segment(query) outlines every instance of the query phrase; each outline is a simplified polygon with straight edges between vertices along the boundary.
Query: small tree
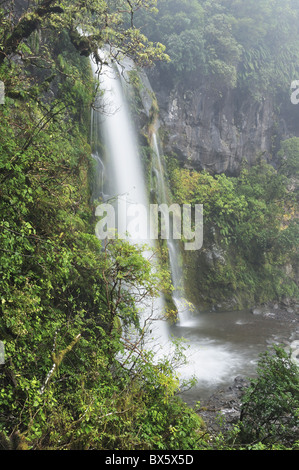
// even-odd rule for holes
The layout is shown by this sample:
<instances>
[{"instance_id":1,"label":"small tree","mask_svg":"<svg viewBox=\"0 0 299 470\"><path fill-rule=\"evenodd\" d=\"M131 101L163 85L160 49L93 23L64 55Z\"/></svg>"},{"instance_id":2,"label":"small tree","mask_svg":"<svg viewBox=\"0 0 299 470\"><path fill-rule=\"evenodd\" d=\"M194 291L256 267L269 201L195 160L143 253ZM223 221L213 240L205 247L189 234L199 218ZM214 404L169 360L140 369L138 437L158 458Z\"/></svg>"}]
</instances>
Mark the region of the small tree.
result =
<instances>
[{"instance_id":1,"label":"small tree","mask_svg":"<svg viewBox=\"0 0 299 470\"><path fill-rule=\"evenodd\" d=\"M242 443L249 444L254 444L261 443L270 448L274 445L280 445L288 447L294 446L299 439L299 429L298 425L299 407L299 368L288 353L280 347L274 346L272 351L268 351L262 355L258 365L258 374L257 378L252 380L250 385L243 396L240 421L241 439Z\"/></svg>"}]
</instances>

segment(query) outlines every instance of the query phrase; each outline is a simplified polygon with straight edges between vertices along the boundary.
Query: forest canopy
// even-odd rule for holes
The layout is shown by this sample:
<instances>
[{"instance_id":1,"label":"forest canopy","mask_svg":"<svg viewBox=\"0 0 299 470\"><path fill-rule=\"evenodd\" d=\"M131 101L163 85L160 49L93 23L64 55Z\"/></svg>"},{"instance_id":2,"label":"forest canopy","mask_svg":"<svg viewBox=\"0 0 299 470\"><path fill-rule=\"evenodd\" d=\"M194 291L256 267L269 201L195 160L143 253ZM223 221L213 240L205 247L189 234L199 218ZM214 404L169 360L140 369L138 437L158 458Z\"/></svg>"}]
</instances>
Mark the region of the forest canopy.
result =
<instances>
[{"instance_id":1,"label":"forest canopy","mask_svg":"<svg viewBox=\"0 0 299 470\"><path fill-rule=\"evenodd\" d=\"M298 72L299 37L298 33L299 17L299 0L247 0L219 0L215 1L203 0L180 1L176 0L158 0L157 5L159 13L139 12L137 25L146 24L142 29L151 40L160 41L165 45L171 60L168 64L161 65L162 69L169 72L169 78L173 72L178 79L187 79L187 74L205 75L213 79L215 87L224 88L245 87L251 90L253 94L288 87Z\"/></svg>"}]
</instances>

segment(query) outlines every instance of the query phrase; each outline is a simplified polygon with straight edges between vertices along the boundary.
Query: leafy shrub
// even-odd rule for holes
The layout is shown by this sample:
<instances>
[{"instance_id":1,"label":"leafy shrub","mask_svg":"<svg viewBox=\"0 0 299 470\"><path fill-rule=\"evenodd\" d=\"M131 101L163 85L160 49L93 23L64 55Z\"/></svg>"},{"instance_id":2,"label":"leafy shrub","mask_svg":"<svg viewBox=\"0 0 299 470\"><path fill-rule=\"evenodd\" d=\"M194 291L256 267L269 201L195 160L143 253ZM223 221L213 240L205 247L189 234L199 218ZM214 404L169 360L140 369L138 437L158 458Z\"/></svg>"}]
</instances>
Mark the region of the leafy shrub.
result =
<instances>
[{"instance_id":1,"label":"leafy shrub","mask_svg":"<svg viewBox=\"0 0 299 470\"><path fill-rule=\"evenodd\" d=\"M299 370L298 365L294 362L286 351L280 347L274 346L272 351L268 351L262 354L258 365L257 374L257 378L252 380L250 385L246 391L242 401L240 432L240 439L242 443L253 445L260 443L265 444L269 449L273 445L280 445L291 448L299 443Z\"/></svg>"}]
</instances>

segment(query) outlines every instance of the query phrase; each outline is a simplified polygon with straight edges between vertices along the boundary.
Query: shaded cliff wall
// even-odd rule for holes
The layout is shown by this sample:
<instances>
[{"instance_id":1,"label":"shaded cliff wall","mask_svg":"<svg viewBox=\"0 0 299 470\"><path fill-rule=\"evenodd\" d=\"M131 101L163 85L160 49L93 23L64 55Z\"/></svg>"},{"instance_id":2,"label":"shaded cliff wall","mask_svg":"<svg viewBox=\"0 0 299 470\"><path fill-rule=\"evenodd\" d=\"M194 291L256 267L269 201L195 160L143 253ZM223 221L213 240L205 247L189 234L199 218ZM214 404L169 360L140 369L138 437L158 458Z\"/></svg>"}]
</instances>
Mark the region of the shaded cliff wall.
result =
<instances>
[{"instance_id":1,"label":"shaded cliff wall","mask_svg":"<svg viewBox=\"0 0 299 470\"><path fill-rule=\"evenodd\" d=\"M270 92L258 100L253 97L249 91L242 91L238 89L221 91L211 89L209 83L195 79L175 85L171 87L154 76L151 81L159 103L161 122L164 129L164 154L176 156L184 166L200 170L206 170L214 174L225 173L230 176L238 174L241 164L244 159L251 165L256 161L257 156L262 155L267 161L275 166L277 162L277 153L280 147L280 141L299 134L298 120L299 116L299 105L295 106L291 103L289 90L285 90L279 95Z\"/></svg>"}]
</instances>

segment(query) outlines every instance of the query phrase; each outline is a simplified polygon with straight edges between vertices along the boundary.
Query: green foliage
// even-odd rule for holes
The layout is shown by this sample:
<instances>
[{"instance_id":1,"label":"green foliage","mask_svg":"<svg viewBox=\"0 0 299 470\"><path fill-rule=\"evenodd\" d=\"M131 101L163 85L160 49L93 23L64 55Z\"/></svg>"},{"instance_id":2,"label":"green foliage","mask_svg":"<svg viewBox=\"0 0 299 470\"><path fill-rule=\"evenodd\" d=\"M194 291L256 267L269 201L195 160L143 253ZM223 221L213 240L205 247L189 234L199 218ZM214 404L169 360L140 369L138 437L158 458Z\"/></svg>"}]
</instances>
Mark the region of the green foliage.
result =
<instances>
[{"instance_id":1,"label":"green foliage","mask_svg":"<svg viewBox=\"0 0 299 470\"><path fill-rule=\"evenodd\" d=\"M160 43L152 43L134 24L134 17L137 10L144 9L150 11L155 11L156 0L128 1L124 0L116 1L94 0L85 4L80 1L73 2L64 0L57 5L56 0L50 0L39 4L30 4L21 12L11 13L10 3L6 0L2 4L0 14L4 18L10 12L9 21L3 22L0 32L0 64L15 53L24 54L27 59L32 60L31 49L25 41L40 28L47 28L60 33L67 30L72 44L80 54L87 57L93 53L98 59L98 49L106 45L111 45L111 54L119 55L120 51L133 58L137 63L145 65L153 65L155 60L168 60L168 56L164 53L165 47Z\"/></svg>"},{"instance_id":2,"label":"green foliage","mask_svg":"<svg viewBox=\"0 0 299 470\"><path fill-rule=\"evenodd\" d=\"M247 451L283 451L298 450L299 438L298 430L299 380L299 373L298 364L291 357L282 346L274 345L266 351L260 354L255 378L250 378L241 399L241 407L240 420L227 430L212 437L210 441L210 448L214 450Z\"/></svg>"},{"instance_id":3,"label":"green foliage","mask_svg":"<svg viewBox=\"0 0 299 470\"><path fill-rule=\"evenodd\" d=\"M299 178L299 137L293 137L282 142L281 143L281 148L279 152L278 151L278 156L281 162L281 166L280 171L285 175L290 178Z\"/></svg>"},{"instance_id":4,"label":"green foliage","mask_svg":"<svg viewBox=\"0 0 299 470\"><path fill-rule=\"evenodd\" d=\"M236 20L229 14L222 12L214 15L208 11L207 14L207 23L205 29L206 54L207 54L206 60L208 64L208 72L215 81L215 85L221 88L235 88L237 84L237 65L241 57L242 48L237 42L232 33L232 27Z\"/></svg>"},{"instance_id":5,"label":"green foliage","mask_svg":"<svg viewBox=\"0 0 299 470\"><path fill-rule=\"evenodd\" d=\"M154 363L152 355L141 348L144 333L139 327L138 307L146 295L151 300L163 289L169 289L169 280L165 272L153 272L153 265L141 254L141 249L119 240L112 241L103 247L93 233L95 223L89 203L87 175L90 151L86 136L72 123L72 132L69 127L73 109L72 94L75 90L63 94L64 99L70 99L70 111L38 132L24 151L22 145L28 141L35 119L39 119L39 109L29 100L25 105L9 100L1 110L2 145L1 226L0 336L5 345L6 362L0 369L0 404L1 410L0 429L8 436L17 428L31 449L71 449L76 448L99 449L166 448L170 445L189 448L201 424L194 413L183 406L176 396L180 387L173 371L175 363ZM162 417L157 428L153 411L157 402L163 403ZM136 329L136 339L129 340L127 334L132 328ZM185 429L175 435L171 427ZM7 446L11 446L9 439L4 438ZM20 126L24 132L18 134Z\"/></svg>"},{"instance_id":6,"label":"green foliage","mask_svg":"<svg viewBox=\"0 0 299 470\"><path fill-rule=\"evenodd\" d=\"M242 401L241 417L239 438L243 444L247 444L253 449L257 449L259 442L260 448L267 449L272 449L274 445L284 448L295 448L299 440L298 426L299 410L299 371L298 366L282 348L275 346L272 351L268 351L262 354L258 365L257 378L252 380L250 385L247 389Z\"/></svg>"},{"instance_id":7,"label":"green foliage","mask_svg":"<svg viewBox=\"0 0 299 470\"><path fill-rule=\"evenodd\" d=\"M104 38L139 57L141 63L150 63L164 47L150 44L143 35L132 27L124 34L122 27L126 19L141 6L140 2L103 2L99 0L83 5L60 2L63 9L39 18L43 33L38 35L35 29L15 43L17 23L29 27L32 10L26 10L19 23L12 17L1 23L0 36L6 57L0 69L0 77L5 83L6 99L0 110L1 137L0 142L0 338L5 347L5 363L0 365L0 447L7 449L110 449L193 448L201 445L202 423L194 411L185 406L178 397L180 384L174 370L183 357L183 350L177 345L173 355L158 361L144 347L145 331L139 323L141 309L145 300L151 304L162 290L168 291L170 287L169 272L153 268L153 261L146 260L141 249L117 239L103 245L96 237L94 231L96 222L90 202L89 178L92 162L89 141L89 115L94 93L94 86L88 61L82 48L91 46L72 33L83 19L94 35L105 22ZM18 64L11 59L13 52L23 58ZM156 2L144 1L142 6L151 7ZM106 6L111 7L106 25ZM146 318L146 324L150 325L151 318Z\"/></svg>"},{"instance_id":8,"label":"green foliage","mask_svg":"<svg viewBox=\"0 0 299 470\"><path fill-rule=\"evenodd\" d=\"M158 13L153 14L145 13L137 17L137 24L145 24L145 33L152 40L164 43L171 60L169 64L164 64L160 67L163 77L170 81L187 81L191 75L196 82L203 78L208 81L213 90L220 91L237 87L245 89L258 99L268 92L274 93L278 90L286 90L298 72L298 3L291 0L284 1L260 0L245 1L241 0L195 0L189 1L157 0Z\"/></svg>"},{"instance_id":9,"label":"green foliage","mask_svg":"<svg viewBox=\"0 0 299 470\"><path fill-rule=\"evenodd\" d=\"M189 72L197 69L203 64L204 60L203 21L203 9L197 0L187 1L167 0L158 0L157 4L158 10L154 15L146 13L139 14L136 19L137 25L141 24L145 24L145 31L149 38L162 43L166 46L166 50L171 60L168 65L160 64L166 74L170 76L168 72L174 72L179 76L184 72Z\"/></svg>"},{"instance_id":10,"label":"green foliage","mask_svg":"<svg viewBox=\"0 0 299 470\"><path fill-rule=\"evenodd\" d=\"M232 1L230 8L236 19L234 30L235 36L244 49L244 54L240 69L240 81L247 83L253 92L259 93L260 89L267 90L287 87L295 74L298 62L298 39L297 35L298 7L295 2L287 1L282 4L278 1L259 0L246 2Z\"/></svg>"},{"instance_id":11,"label":"green foliage","mask_svg":"<svg viewBox=\"0 0 299 470\"><path fill-rule=\"evenodd\" d=\"M282 172L278 172L261 159L256 165L249 169L244 167L239 177L228 177L223 174L214 176L207 173L187 170L176 167L170 168L170 179L174 200L179 203L203 204L204 212L204 249L208 248L209 242L216 244L223 253L224 261L213 267L207 266L203 270L203 261L200 262L201 272L190 274L196 277L200 276L200 285L201 295L207 295L219 300L219 296L223 300L233 295L238 299L243 299L245 303L240 302L239 307L246 307L256 303L298 296L298 290L294 281L283 274L281 267L289 263L296 265L298 254L298 224L296 216L296 193L287 189L289 185L289 181ZM217 230L211 240L211 227Z\"/></svg>"}]
</instances>

